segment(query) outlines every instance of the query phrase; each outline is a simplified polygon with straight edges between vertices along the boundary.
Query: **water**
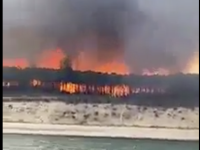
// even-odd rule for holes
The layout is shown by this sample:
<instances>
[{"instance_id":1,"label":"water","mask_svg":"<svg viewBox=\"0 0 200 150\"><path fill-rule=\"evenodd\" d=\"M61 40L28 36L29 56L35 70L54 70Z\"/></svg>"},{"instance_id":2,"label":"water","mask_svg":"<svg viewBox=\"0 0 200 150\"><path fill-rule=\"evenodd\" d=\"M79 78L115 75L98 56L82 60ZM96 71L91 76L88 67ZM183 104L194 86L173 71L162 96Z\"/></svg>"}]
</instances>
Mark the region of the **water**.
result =
<instances>
[{"instance_id":1,"label":"water","mask_svg":"<svg viewBox=\"0 0 200 150\"><path fill-rule=\"evenodd\" d=\"M97 138L81 138L63 137L59 137L53 136L55 137L44 136L12 135L3 135L3 150L198 150L199 148L199 143L197 142L182 142L168 141L146 140L141 140L123 139L119 139Z\"/></svg>"}]
</instances>

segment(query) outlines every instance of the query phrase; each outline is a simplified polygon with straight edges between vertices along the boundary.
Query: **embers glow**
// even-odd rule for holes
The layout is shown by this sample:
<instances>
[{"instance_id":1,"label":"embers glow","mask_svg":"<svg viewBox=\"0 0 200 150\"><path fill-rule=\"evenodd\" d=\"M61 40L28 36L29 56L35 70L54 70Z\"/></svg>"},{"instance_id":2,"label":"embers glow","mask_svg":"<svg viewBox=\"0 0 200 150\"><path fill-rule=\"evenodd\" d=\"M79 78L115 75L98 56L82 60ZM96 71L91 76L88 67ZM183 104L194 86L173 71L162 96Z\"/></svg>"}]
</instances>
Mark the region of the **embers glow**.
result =
<instances>
[{"instance_id":1,"label":"embers glow","mask_svg":"<svg viewBox=\"0 0 200 150\"><path fill-rule=\"evenodd\" d=\"M105 95L109 95L115 97L123 97L135 94L139 94L144 93L148 94L159 93L165 93L165 90L160 88L142 87L136 87L134 88L127 85L121 85L107 86L109 85L101 86L90 85L80 84L76 84L68 82L64 83L63 82L59 83L49 82L50 83L39 81L41 80L33 79L34 80L30 81L30 87L38 89L52 89L57 90L62 93L75 94L92 94ZM19 85L19 83L15 81L9 82L4 81L3 83L3 87L7 87L7 88L20 86Z\"/></svg>"}]
</instances>

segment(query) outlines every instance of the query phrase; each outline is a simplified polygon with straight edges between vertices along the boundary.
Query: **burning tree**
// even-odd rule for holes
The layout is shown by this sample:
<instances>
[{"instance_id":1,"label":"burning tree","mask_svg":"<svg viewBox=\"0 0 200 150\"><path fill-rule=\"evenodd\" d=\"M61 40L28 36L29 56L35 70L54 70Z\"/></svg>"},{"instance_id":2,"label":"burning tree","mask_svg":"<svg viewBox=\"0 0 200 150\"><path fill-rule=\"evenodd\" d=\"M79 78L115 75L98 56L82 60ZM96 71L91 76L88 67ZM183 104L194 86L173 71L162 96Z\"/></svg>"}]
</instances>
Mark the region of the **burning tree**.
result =
<instances>
[{"instance_id":1,"label":"burning tree","mask_svg":"<svg viewBox=\"0 0 200 150\"><path fill-rule=\"evenodd\" d=\"M55 83L61 84L59 89L64 92L70 92L70 89L73 89L74 93L84 92L89 93L102 93L121 96L125 96L134 94L145 93L159 92L160 93L178 93L185 94L182 92L197 92L199 86L198 81L200 76L193 74L187 74L189 75L180 74L165 76L158 76L160 75L150 76L136 75L132 74L128 75L106 74L100 73L96 73L91 71L83 72L79 71L75 71L70 68L66 67L62 69L58 70L50 69L34 68L30 68L22 69L16 68L4 67L3 72L3 78L4 82L10 82L9 85L13 82L19 83L17 84L21 86L23 82L28 87L33 80L38 83L34 83L34 87L38 88L41 86L46 87L46 85L51 83L52 85Z\"/></svg>"},{"instance_id":2,"label":"burning tree","mask_svg":"<svg viewBox=\"0 0 200 150\"><path fill-rule=\"evenodd\" d=\"M191 104L198 104L199 88L199 75L195 74L178 74L166 76L155 75L153 76L136 75L132 74L128 75L106 74L89 71L85 72L77 71L70 69L63 69L57 70L53 69L31 68L21 69L17 68L3 67L3 92L6 93L18 92L25 93L33 93L35 92L55 94L65 94L98 95L108 95L113 97L117 97L130 98L130 100L138 103L147 104L156 104L163 103L182 104L184 103L188 105Z\"/></svg>"},{"instance_id":3,"label":"burning tree","mask_svg":"<svg viewBox=\"0 0 200 150\"><path fill-rule=\"evenodd\" d=\"M70 60L66 55L60 62L60 69L63 70L72 70L72 65Z\"/></svg>"}]
</instances>

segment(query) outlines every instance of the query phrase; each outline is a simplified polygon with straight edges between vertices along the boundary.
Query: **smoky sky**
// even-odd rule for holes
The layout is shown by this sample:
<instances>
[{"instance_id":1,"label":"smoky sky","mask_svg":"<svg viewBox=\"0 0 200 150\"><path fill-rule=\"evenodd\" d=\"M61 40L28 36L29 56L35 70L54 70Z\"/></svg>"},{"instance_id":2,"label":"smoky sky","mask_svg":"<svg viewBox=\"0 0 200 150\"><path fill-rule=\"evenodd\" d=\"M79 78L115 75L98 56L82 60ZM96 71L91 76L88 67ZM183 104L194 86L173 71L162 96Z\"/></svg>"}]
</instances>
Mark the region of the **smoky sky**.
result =
<instances>
[{"instance_id":1,"label":"smoky sky","mask_svg":"<svg viewBox=\"0 0 200 150\"><path fill-rule=\"evenodd\" d=\"M62 48L73 60L81 51L86 51L95 55L98 61L103 63L120 56L125 60L127 64L133 72L139 72L144 69L150 69L165 68L171 71L181 71L195 51L200 51L197 48L199 44L199 17L198 13L199 9L199 0L150 0L85 0L36 0L32 1L22 0L3 0L3 54L4 58L15 57L25 57L31 61L35 61L41 51L58 47Z\"/></svg>"}]
</instances>

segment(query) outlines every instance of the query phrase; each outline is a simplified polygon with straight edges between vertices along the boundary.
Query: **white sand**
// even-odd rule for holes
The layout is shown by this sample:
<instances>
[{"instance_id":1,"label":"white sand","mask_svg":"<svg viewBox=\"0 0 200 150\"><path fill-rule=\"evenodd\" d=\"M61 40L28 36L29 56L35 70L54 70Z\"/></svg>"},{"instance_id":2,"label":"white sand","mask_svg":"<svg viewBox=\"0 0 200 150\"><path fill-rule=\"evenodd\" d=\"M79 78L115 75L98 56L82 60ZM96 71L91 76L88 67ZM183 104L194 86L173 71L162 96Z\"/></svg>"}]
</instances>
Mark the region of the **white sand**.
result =
<instances>
[{"instance_id":1,"label":"white sand","mask_svg":"<svg viewBox=\"0 0 200 150\"><path fill-rule=\"evenodd\" d=\"M184 140L193 140L198 141L199 139L199 130L197 129L192 130L180 129L175 129L153 128L149 128L127 127L104 127L93 126L71 125L58 125L42 124L38 124L16 123L5 123L4 121L3 126L3 133L18 134L30 134L45 135L49 135L70 136L76 136L97 137L111 137L130 138L153 139Z\"/></svg>"},{"instance_id":2,"label":"white sand","mask_svg":"<svg viewBox=\"0 0 200 150\"><path fill-rule=\"evenodd\" d=\"M193 108L168 108L146 107L130 105L104 104L68 104L61 101L52 101L48 102L42 101L33 101L29 102L23 101L23 97L21 102L5 101L3 103L3 133L24 134L56 135L65 136L76 136L99 137L110 137L133 138L138 138L178 140L199 140L199 107ZM153 127L160 127L158 128L151 128Z\"/></svg>"},{"instance_id":3,"label":"white sand","mask_svg":"<svg viewBox=\"0 0 200 150\"><path fill-rule=\"evenodd\" d=\"M145 128L154 127L166 128L191 129L199 129L199 108L190 109L188 108L167 108L149 107L145 107L133 105L101 104L67 104L61 101L44 102L40 101L36 101L28 102L24 101L18 102L3 102L3 122L24 123L50 124L74 125L107 126L114 126L137 127L147 127Z\"/></svg>"}]
</instances>

